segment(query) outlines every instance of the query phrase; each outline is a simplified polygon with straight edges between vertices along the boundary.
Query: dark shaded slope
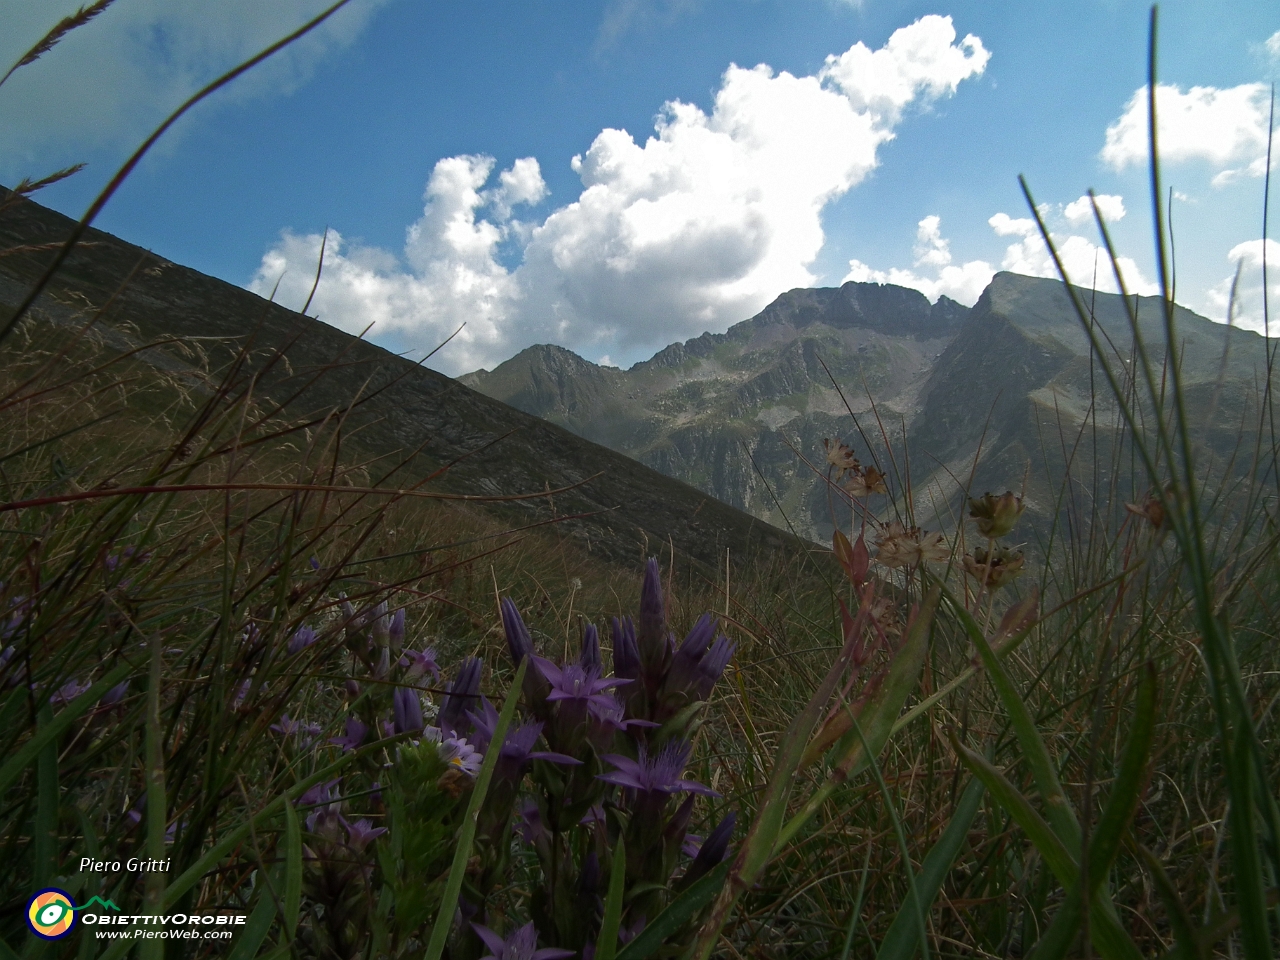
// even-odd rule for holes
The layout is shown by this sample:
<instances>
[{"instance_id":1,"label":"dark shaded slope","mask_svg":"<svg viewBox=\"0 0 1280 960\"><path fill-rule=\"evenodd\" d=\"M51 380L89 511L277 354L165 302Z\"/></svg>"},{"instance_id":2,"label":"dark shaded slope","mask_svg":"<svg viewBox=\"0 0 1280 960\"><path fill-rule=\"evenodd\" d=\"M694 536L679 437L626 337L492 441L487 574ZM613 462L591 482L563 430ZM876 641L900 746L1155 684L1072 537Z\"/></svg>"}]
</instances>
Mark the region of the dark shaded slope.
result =
<instances>
[{"instance_id":1,"label":"dark shaded slope","mask_svg":"<svg viewBox=\"0 0 1280 960\"><path fill-rule=\"evenodd\" d=\"M670 541L678 552L713 566L728 547L738 557L803 549L799 542L770 526L609 449L584 440L544 420L522 413L454 381L310 318L305 318L237 287L164 260L100 231L89 231L87 246L75 251L38 305L36 318L68 324L77 311L107 303L132 271L134 279L119 292L104 321L121 344L171 337L217 338L200 342L211 355L228 357L247 339L260 348L286 343L289 370L273 370L264 380L264 389L282 396L312 372L341 363L301 396L300 406L314 411L344 405L357 395L378 394L359 408L350 423L366 451L396 460L417 450L409 472L414 479L462 457L436 486L462 494L524 494L591 480L554 500L557 515L598 514L564 522L563 527L605 558L630 561ZM0 213L0 249L58 242L70 233L71 221L26 199ZM43 251L0 257L0 306L7 316L53 253ZM549 515L552 507L543 498L497 507L517 523ZM149 360L172 370L186 365L179 352L158 347L148 352Z\"/></svg>"}]
</instances>

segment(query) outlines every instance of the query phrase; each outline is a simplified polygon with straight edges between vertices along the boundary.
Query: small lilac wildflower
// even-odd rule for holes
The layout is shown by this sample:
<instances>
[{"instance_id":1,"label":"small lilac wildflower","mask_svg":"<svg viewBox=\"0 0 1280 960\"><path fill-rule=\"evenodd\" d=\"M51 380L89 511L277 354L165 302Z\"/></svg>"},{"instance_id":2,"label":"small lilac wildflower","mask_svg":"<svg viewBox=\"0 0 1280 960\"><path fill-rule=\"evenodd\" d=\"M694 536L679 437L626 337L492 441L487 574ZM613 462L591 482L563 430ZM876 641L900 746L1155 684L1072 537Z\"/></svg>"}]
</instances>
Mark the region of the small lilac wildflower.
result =
<instances>
[{"instance_id":1,"label":"small lilac wildflower","mask_svg":"<svg viewBox=\"0 0 1280 960\"><path fill-rule=\"evenodd\" d=\"M710 796L720 796L717 792L695 781L682 779L681 775L688 761L692 746L687 741L673 740L664 746L656 756L649 756L645 745L640 744L638 761L615 753L601 757L617 768L611 772L598 775L597 779L647 794L690 792Z\"/></svg>"},{"instance_id":2,"label":"small lilac wildflower","mask_svg":"<svg viewBox=\"0 0 1280 960\"><path fill-rule=\"evenodd\" d=\"M368 727L357 718L351 717L346 720L345 727L345 735L341 737L334 737L329 739L329 743L341 746L344 753L358 748L364 741L368 733Z\"/></svg>"},{"instance_id":3,"label":"small lilac wildflower","mask_svg":"<svg viewBox=\"0 0 1280 960\"><path fill-rule=\"evenodd\" d=\"M409 679L415 679L428 673L432 675L433 680L438 680L440 671L436 658L436 652L434 648L428 647L421 651L406 650L403 656L397 661L399 666L408 668L406 674Z\"/></svg>"},{"instance_id":4,"label":"small lilac wildflower","mask_svg":"<svg viewBox=\"0 0 1280 960\"><path fill-rule=\"evenodd\" d=\"M424 725L421 700L415 688L397 687L393 695L394 730L397 734L423 729Z\"/></svg>"},{"instance_id":5,"label":"small lilac wildflower","mask_svg":"<svg viewBox=\"0 0 1280 960\"><path fill-rule=\"evenodd\" d=\"M575 951L559 948L537 948L537 933L533 923L530 922L515 931L505 939L493 930L475 923L470 924L490 952L479 960L558 960L575 956Z\"/></svg>"},{"instance_id":6,"label":"small lilac wildflower","mask_svg":"<svg viewBox=\"0 0 1280 960\"><path fill-rule=\"evenodd\" d=\"M314 629L304 624L298 627L288 642L286 649L289 655L295 655L310 646L316 643L318 638Z\"/></svg>"},{"instance_id":7,"label":"small lilac wildflower","mask_svg":"<svg viewBox=\"0 0 1280 960\"><path fill-rule=\"evenodd\" d=\"M305 821L308 831L315 832L315 825L318 819L322 814L331 813L335 814L339 811L341 804L341 798L334 793L334 789L340 782L342 777L333 780L316 784L307 790L296 802L297 806L314 808Z\"/></svg>"},{"instance_id":8,"label":"small lilac wildflower","mask_svg":"<svg viewBox=\"0 0 1280 960\"><path fill-rule=\"evenodd\" d=\"M367 819L359 819L353 825L343 820L343 824L348 834L348 847L357 852L362 852L372 840L381 835L386 833L387 829L382 827L374 828Z\"/></svg>"},{"instance_id":9,"label":"small lilac wildflower","mask_svg":"<svg viewBox=\"0 0 1280 960\"><path fill-rule=\"evenodd\" d=\"M309 563L313 571L318 572L321 568L321 564L319 560L316 556L312 555L309 560Z\"/></svg>"},{"instance_id":10,"label":"small lilac wildflower","mask_svg":"<svg viewBox=\"0 0 1280 960\"><path fill-rule=\"evenodd\" d=\"M109 689L103 696L97 705L101 708L108 708L116 705L127 695L130 684L130 680L125 680Z\"/></svg>"},{"instance_id":11,"label":"small lilac wildflower","mask_svg":"<svg viewBox=\"0 0 1280 960\"><path fill-rule=\"evenodd\" d=\"M451 767L456 768L473 778L478 775L484 759L483 754L478 751L463 738L449 737L441 741L438 746L438 754L441 760Z\"/></svg>"},{"instance_id":12,"label":"small lilac wildflower","mask_svg":"<svg viewBox=\"0 0 1280 960\"><path fill-rule=\"evenodd\" d=\"M375 644L384 647L389 644L390 634L390 619L387 600L381 601L365 614L365 620L370 626Z\"/></svg>"},{"instance_id":13,"label":"small lilac wildflower","mask_svg":"<svg viewBox=\"0 0 1280 960\"><path fill-rule=\"evenodd\" d=\"M247 678L238 685L232 704L233 709L238 710L243 707L248 694L251 688L251 679Z\"/></svg>"}]
</instances>

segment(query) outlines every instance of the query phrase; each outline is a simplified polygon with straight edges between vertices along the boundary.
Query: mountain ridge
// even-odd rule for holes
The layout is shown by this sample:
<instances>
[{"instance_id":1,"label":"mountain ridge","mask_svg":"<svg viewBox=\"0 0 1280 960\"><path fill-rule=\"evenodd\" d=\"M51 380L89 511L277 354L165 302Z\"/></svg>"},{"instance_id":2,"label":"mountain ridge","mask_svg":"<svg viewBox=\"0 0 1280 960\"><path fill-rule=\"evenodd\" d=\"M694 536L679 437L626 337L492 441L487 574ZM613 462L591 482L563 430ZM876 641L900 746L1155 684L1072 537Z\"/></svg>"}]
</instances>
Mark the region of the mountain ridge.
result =
<instances>
[{"instance_id":1,"label":"mountain ridge","mask_svg":"<svg viewBox=\"0 0 1280 960\"><path fill-rule=\"evenodd\" d=\"M729 330L674 343L625 370L596 365L554 344L533 346L500 365L460 377L461 382L641 460L762 519L823 542L830 537L830 499L802 457L821 466L823 439L843 438L866 463L886 459L886 442L911 469L911 486L932 492L931 522L953 529L964 491L1024 487L1044 529L1055 511L1048 473L1066 470L1067 458L1047 451L1047 436L1078 433L1089 409L1114 420L1118 414L1088 341L1060 281L997 273L972 309L942 297L932 305L920 292L890 285L847 283L838 288L793 289ZM1260 335L1214 323L1179 306L1175 309L1187 395L1205 402L1231 397L1224 412L1243 417L1249 404L1247 383L1255 381L1264 361ZM1128 370L1133 348L1127 315L1119 296L1089 292L1087 299L1114 366ZM1162 313L1158 298L1135 298L1139 324L1158 366L1164 361ZM1230 423L1201 431L1209 448L1224 456ZM1144 482L1130 474L1126 496Z\"/></svg>"}]
</instances>

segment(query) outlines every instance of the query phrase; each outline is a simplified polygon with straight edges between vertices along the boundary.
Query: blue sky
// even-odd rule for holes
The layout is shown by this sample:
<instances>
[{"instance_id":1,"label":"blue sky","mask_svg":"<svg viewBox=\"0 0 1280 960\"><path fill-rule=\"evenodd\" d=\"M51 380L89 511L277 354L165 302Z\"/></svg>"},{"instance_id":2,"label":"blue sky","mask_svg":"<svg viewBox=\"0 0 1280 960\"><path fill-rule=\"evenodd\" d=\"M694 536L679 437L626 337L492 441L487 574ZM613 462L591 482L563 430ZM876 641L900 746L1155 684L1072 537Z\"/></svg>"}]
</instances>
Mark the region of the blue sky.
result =
<instances>
[{"instance_id":1,"label":"blue sky","mask_svg":"<svg viewBox=\"0 0 1280 960\"><path fill-rule=\"evenodd\" d=\"M600 3L355 0L310 38L197 108L160 143L101 215L96 225L192 267L301 306L313 279L322 233L329 228L324 274L310 313L418 357L466 321L464 331L430 363L451 375L495 364L534 342L558 342L594 360L629 365L671 341L729 327L793 286L838 284L848 278L902 283L972 304L995 269L1044 274L1049 269L1015 179L1025 173L1078 280L1091 282L1097 238L1080 198L1090 186L1103 195L1132 287L1149 291L1154 278L1143 136L1148 7L1120 0L1038 3L781 0L606 0ZM85 172L38 195L44 203L77 217L139 139L194 88L324 8L318 0L122 0L0 89L0 183L86 160ZM1262 175L1270 84L1280 77L1280 12L1272 2L1200 2L1161 4L1160 69L1167 184L1173 187L1180 301L1222 320L1236 263L1242 267L1236 322L1261 326ZM10 63L76 2L0 0L0 61ZM1280 247L1271 242L1272 306L1280 306Z\"/></svg>"}]
</instances>

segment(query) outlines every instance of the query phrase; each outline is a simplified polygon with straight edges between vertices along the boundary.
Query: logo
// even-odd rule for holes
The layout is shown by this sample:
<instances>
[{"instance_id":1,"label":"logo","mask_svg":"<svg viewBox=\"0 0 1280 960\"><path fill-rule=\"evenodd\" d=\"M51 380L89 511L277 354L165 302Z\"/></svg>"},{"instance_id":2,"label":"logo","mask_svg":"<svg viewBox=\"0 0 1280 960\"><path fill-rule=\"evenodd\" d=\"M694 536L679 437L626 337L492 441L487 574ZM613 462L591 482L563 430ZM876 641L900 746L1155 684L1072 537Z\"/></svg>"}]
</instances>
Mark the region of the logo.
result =
<instances>
[{"instance_id":1,"label":"logo","mask_svg":"<svg viewBox=\"0 0 1280 960\"><path fill-rule=\"evenodd\" d=\"M70 933L76 922L75 905L68 893L56 888L47 888L35 894L29 902L27 913L28 922L33 932L42 939L53 940L60 939Z\"/></svg>"}]
</instances>

